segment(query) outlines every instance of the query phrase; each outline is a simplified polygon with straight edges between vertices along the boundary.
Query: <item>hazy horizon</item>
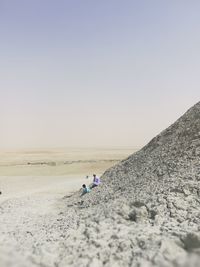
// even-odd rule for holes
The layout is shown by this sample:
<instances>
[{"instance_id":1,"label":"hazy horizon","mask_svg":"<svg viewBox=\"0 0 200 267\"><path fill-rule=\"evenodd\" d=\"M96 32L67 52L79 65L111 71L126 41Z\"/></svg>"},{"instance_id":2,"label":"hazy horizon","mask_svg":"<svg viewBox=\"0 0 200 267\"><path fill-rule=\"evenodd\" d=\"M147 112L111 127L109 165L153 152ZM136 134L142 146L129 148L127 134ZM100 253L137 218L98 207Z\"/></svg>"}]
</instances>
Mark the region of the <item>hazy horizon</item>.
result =
<instances>
[{"instance_id":1,"label":"hazy horizon","mask_svg":"<svg viewBox=\"0 0 200 267\"><path fill-rule=\"evenodd\" d=\"M199 74L200 64L200 55L199 51L200 39L199 31L200 25L200 1L155 1L109 0L96 1L88 0L84 1L22 0L0 0L0 32L1 36L0 49L0 120L1 124L0 139L0 149L8 150L42 148L81 147L141 147L147 143L155 136L170 125L192 106L200 100L200 78Z\"/></svg>"},{"instance_id":2,"label":"hazy horizon","mask_svg":"<svg viewBox=\"0 0 200 267\"><path fill-rule=\"evenodd\" d=\"M101 151L109 150L107 151L121 150L119 151L128 150L126 149L134 151L133 152L133 153L137 150L141 149L143 147L139 146L128 146L130 145L124 146L104 146L101 145L97 146L62 146L64 147L60 146L56 147L57 146L43 146L39 147L35 146L14 147L8 148L10 147L2 147L1 150L2 153L21 153L25 152L30 153L34 152L39 153L48 152L48 153L52 151L53 152L65 151L78 150L86 151L88 150Z\"/></svg>"}]
</instances>

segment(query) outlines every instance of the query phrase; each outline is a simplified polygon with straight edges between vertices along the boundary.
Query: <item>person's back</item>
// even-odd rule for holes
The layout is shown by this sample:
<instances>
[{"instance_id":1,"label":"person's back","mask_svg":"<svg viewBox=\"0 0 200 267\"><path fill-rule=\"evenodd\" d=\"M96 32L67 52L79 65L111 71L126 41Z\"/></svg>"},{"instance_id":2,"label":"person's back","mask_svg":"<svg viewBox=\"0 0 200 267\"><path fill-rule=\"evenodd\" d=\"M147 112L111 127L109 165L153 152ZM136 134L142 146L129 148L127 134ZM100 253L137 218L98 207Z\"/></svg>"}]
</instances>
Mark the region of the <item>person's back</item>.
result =
<instances>
[{"instance_id":1,"label":"person's back","mask_svg":"<svg viewBox=\"0 0 200 267\"><path fill-rule=\"evenodd\" d=\"M86 186L84 189L85 194L86 193L89 193L91 191L89 187Z\"/></svg>"},{"instance_id":2,"label":"person's back","mask_svg":"<svg viewBox=\"0 0 200 267\"><path fill-rule=\"evenodd\" d=\"M87 187L84 183L82 186L83 190L82 195L83 195L90 192L91 191L89 187Z\"/></svg>"}]
</instances>

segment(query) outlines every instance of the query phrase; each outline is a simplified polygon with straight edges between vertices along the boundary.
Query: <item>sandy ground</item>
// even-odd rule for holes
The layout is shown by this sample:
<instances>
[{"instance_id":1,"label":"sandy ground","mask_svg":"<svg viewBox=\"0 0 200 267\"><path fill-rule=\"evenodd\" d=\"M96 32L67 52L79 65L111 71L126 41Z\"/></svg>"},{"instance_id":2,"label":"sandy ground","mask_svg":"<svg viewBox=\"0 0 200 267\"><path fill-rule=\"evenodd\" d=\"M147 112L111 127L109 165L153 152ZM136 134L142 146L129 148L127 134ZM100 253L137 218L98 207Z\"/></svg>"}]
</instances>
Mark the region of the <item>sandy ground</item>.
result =
<instances>
[{"instance_id":1,"label":"sandy ground","mask_svg":"<svg viewBox=\"0 0 200 267\"><path fill-rule=\"evenodd\" d=\"M11 198L28 196L39 193L61 196L79 189L83 183L90 183L92 180L92 174L95 173L100 176L107 168L116 164L117 162L126 157L134 151L126 148L89 148L70 148L66 149L49 149L43 150L39 149L11 151L0 151L0 189L3 193L0 198L0 202ZM89 179L84 178L89 175Z\"/></svg>"},{"instance_id":2,"label":"sandy ground","mask_svg":"<svg viewBox=\"0 0 200 267\"><path fill-rule=\"evenodd\" d=\"M60 211L64 209L62 202L60 201L65 194L69 196L76 190L78 190L86 179L80 176L75 176L70 176L8 176L0 177L0 181L2 193L0 197L0 267L28 266L32 266L32 262L30 258L34 255L34 245L41 240L46 244L39 246L43 249L46 250L48 246L47 236L50 231L47 225L50 226L56 219ZM34 234L34 242L32 239Z\"/></svg>"},{"instance_id":3,"label":"sandy ground","mask_svg":"<svg viewBox=\"0 0 200 267\"><path fill-rule=\"evenodd\" d=\"M41 150L0 152L0 189L3 193L0 197L0 267L29 266L54 266L54 262L59 261L59 251L55 252L56 249L65 249L60 243L68 231L77 225L74 212L70 212L63 199L71 196L74 191L78 191L81 187L83 183L90 184L92 181L92 173L100 175L109 167L114 165L120 160L126 157L134 151L130 149L118 149L63 149L47 151ZM61 215L65 209L68 214ZM86 175L90 176L86 180ZM64 224L62 220L67 220Z\"/></svg>"},{"instance_id":4,"label":"sandy ground","mask_svg":"<svg viewBox=\"0 0 200 267\"><path fill-rule=\"evenodd\" d=\"M73 192L81 188L81 185L91 181L91 178L87 179L78 175L72 175L70 176L3 176L0 177L0 182L2 194L0 198L0 202L10 199L36 195L40 194L47 195L54 197L61 197L66 194Z\"/></svg>"}]
</instances>

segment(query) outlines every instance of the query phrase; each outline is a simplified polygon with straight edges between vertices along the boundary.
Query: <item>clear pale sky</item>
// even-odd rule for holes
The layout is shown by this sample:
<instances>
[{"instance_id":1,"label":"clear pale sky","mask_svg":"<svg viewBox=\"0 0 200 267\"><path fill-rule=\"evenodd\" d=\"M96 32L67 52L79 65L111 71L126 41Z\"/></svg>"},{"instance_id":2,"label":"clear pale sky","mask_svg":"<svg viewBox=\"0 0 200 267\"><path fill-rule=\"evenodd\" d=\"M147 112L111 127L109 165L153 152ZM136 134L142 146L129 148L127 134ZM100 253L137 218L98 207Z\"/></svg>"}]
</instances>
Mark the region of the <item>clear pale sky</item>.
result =
<instances>
[{"instance_id":1,"label":"clear pale sky","mask_svg":"<svg viewBox=\"0 0 200 267\"><path fill-rule=\"evenodd\" d=\"M48 147L77 146L89 147L96 146L126 146L135 147L144 145L153 137L169 125L200 99L200 0L169 0L165 1L155 0L48 0L0 0L0 121L1 125L0 136L0 148Z\"/></svg>"}]
</instances>

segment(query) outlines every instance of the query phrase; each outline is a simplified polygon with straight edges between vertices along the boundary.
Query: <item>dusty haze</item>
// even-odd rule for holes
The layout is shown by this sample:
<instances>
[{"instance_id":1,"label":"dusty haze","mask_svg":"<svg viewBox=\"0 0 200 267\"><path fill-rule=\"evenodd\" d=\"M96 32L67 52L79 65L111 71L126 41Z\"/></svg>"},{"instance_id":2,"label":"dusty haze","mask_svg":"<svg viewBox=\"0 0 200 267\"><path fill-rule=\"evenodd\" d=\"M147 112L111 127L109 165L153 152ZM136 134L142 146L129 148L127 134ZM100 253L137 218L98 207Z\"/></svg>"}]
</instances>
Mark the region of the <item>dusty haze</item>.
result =
<instances>
[{"instance_id":1,"label":"dusty haze","mask_svg":"<svg viewBox=\"0 0 200 267\"><path fill-rule=\"evenodd\" d=\"M75 147L144 146L148 141L174 121L190 107L199 100L200 95L199 90L200 78L199 74L200 64L199 44L200 40L199 30L200 26L200 1L176 1L157 1L153 3L147 0L139 1L129 0L125 1L53 1L45 0L11 1L0 1L0 32L1 36L0 51L0 120L1 124L0 139L0 148L56 147L77 146Z\"/></svg>"}]
</instances>

